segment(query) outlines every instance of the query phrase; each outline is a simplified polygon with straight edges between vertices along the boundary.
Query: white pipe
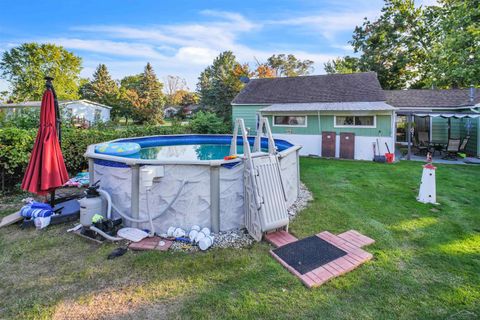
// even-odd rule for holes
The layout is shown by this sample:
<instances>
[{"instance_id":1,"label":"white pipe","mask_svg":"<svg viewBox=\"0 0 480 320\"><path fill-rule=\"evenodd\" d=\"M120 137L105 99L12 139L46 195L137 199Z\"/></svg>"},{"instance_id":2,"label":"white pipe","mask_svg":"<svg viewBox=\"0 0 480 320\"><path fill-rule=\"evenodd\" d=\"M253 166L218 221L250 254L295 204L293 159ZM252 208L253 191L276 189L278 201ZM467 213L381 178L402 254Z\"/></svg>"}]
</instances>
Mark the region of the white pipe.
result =
<instances>
[{"instance_id":1,"label":"white pipe","mask_svg":"<svg viewBox=\"0 0 480 320\"><path fill-rule=\"evenodd\" d=\"M178 198L183 190L184 186L187 184L187 180L183 180L181 185L177 193L174 198L163 211L155 216L151 217L152 221L158 218L171 208L173 204ZM124 213L117 207L115 205L111 200L110 196L110 200L111 208L112 208L121 216L127 220L134 222L141 223L145 223L150 221L150 219L136 219L132 218ZM108 194L107 192L103 190L98 190L104 192Z\"/></svg>"},{"instance_id":2,"label":"white pipe","mask_svg":"<svg viewBox=\"0 0 480 320\"><path fill-rule=\"evenodd\" d=\"M105 238L111 241L119 241L124 240L124 238L116 237L111 236L107 234L103 231L99 229L94 226L90 226L89 229L96 232Z\"/></svg>"},{"instance_id":3,"label":"white pipe","mask_svg":"<svg viewBox=\"0 0 480 320\"><path fill-rule=\"evenodd\" d=\"M106 198L107 202L107 219L111 219L111 218L112 200L110 195L109 194L109 193L104 190L100 189L98 189L99 194L104 196Z\"/></svg>"}]
</instances>

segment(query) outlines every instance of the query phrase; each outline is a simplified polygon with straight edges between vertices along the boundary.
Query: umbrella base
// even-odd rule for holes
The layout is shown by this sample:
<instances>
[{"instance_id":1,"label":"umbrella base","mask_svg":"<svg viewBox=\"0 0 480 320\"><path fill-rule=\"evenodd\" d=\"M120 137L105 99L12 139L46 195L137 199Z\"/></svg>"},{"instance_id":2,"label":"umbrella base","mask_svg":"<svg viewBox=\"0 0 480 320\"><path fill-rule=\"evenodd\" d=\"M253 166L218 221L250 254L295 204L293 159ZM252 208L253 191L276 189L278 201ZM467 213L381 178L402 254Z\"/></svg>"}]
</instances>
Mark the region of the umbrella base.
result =
<instances>
[{"instance_id":1,"label":"umbrella base","mask_svg":"<svg viewBox=\"0 0 480 320\"><path fill-rule=\"evenodd\" d=\"M60 212L60 214L56 214L51 216L51 220L50 225L52 225L69 222L75 221L79 219L80 211L80 205L77 199L73 199L66 201L57 203L54 208L54 211ZM21 226L22 228L33 227L35 226L33 218L32 219L24 220Z\"/></svg>"}]
</instances>

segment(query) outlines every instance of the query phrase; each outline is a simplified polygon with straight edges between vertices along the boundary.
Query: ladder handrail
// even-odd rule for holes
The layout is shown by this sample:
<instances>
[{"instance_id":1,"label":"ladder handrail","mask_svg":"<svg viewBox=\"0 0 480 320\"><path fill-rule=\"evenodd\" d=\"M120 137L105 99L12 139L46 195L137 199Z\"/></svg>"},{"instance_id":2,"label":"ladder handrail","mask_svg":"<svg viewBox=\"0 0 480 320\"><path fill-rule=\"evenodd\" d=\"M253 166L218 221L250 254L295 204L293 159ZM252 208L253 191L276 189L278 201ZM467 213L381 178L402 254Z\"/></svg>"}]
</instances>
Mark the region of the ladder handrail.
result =
<instances>
[{"instance_id":1,"label":"ladder handrail","mask_svg":"<svg viewBox=\"0 0 480 320\"><path fill-rule=\"evenodd\" d=\"M253 151L256 152L260 152L261 150L261 140L265 128L265 133L267 137L268 141L268 153L273 155L276 154L276 148L273 136L270 127L269 123L267 118L263 117L260 117L258 129L257 127L257 134L254 141L254 146Z\"/></svg>"},{"instance_id":2,"label":"ladder handrail","mask_svg":"<svg viewBox=\"0 0 480 320\"><path fill-rule=\"evenodd\" d=\"M238 131L240 128L242 137L243 143L244 154L245 158L251 158L251 152L246 128L244 122L244 120L240 118L237 118L235 122L234 131L232 137L230 148L230 155L236 155L237 153L237 143Z\"/></svg>"}]
</instances>

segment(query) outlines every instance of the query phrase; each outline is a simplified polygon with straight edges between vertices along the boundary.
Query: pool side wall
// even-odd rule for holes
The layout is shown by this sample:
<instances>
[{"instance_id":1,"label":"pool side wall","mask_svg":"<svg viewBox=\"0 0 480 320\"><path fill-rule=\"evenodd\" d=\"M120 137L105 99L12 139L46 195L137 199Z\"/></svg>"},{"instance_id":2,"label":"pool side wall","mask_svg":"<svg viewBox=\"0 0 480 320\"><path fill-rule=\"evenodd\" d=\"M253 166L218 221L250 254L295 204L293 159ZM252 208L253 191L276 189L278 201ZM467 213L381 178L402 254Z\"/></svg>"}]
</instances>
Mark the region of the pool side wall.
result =
<instances>
[{"instance_id":1,"label":"pool side wall","mask_svg":"<svg viewBox=\"0 0 480 320\"><path fill-rule=\"evenodd\" d=\"M163 164L164 176L155 180L148 195L148 209L147 205L147 190L140 182L139 195L139 219L148 219L147 209L154 215L164 211L180 191L180 195L171 207L159 218L153 221L157 233L165 233L170 226L180 227L188 231L194 225L216 229L215 223L220 231L224 231L244 227L244 203L243 162L231 168L219 165L210 165L207 160L205 164ZM110 194L115 205L126 214L131 215L132 209L132 167L114 167L90 162L93 166L93 181L100 180L101 188L105 190ZM298 148L291 148L279 153L279 159L287 200L288 207L297 199L299 186L299 175ZM218 180L219 188L212 187L212 179L215 175L214 170L219 170ZM134 226L144 229L149 229L149 223L136 224L125 222L127 226ZM212 190L218 190L219 194L212 194ZM114 210L113 217L120 217ZM182 189L182 181L187 182ZM214 207L218 200L218 208Z\"/></svg>"}]
</instances>

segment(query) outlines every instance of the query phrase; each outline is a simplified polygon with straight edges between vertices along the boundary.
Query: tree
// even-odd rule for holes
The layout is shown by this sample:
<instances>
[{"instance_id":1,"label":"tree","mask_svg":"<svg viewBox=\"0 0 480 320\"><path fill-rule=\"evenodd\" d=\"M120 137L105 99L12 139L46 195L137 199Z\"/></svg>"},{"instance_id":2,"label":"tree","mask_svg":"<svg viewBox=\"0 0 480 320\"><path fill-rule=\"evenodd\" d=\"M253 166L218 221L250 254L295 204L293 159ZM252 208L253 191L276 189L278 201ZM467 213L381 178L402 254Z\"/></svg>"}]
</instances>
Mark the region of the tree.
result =
<instances>
[{"instance_id":1,"label":"tree","mask_svg":"<svg viewBox=\"0 0 480 320\"><path fill-rule=\"evenodd\" d=\"M281 54L275 55L275 54L270 57L267 60L266 66L272 69L277 77L285 76L292 77L306 75L310 74L313 70L313 65L314 61L310 60L300 60L292 54L287 55Z\"/></svg>"},{"instance_id":2,"label":"tree","mask_svg":"<svg viewBox=\"0 0 480 320\"><path fill-rule=\"evenodd\" d=\"M331 61L325 62L324 67L325 71L329 74L340 73L344 74L351 73L361 72L362 70L360 63L358 58L349 56L346 56L342 58L337 58Z\"/></svg>"},{"instance_id":3,"label":"tree","mask_svg":"<svg viewBox=\"0 0 480 320\"><path fill-rule=\"evenodd\" d=\"M119 88L117 82L112 79L105 64L100 64L97 68L93 75L93 80L83 85L80 89L80 93L83 98L113 107L112 111L114 116L118 115L118 111L115 106L118 104L119 94Z\"/></svg>"},{"instance_id":4,"label":"tree","mask_svg":"<svg viewBox=\"0 0 480 320\"><path fill-rule=\"evenodd\" d=\"M158 79L150 63L147 63L141 78L137 92L139 99L139 106L134 110L134 115L141 123L146 122L159 123L163 121L163 108L165 104L165 98L162 92L163 84Z\"/></svg>"},{"instance_id":5,"label":"tree","mask_svg":"<svg viewBox=\"0 0 480 320\"><path fill-rule=\"evenodd\" d=\"M196 93L185 90L177 90L172 96L168 98L168 102L170 105L183 106L187 106L193 104L197 104L199 101L199 97Z\"/></svg>"},{"instance_id":6,"label":"tree","mask_svg":"<svg viewBox=\"0 0 480 320\"><path fill-rule=\"evenodd\" d=\"M360 71L376 71L383 89L399 89L407 87L413 82L423 78L424 65L430 46L430 37L429 26L423 23L423 7L415 7L414 0L387 0L382 10L382 14L378 20L372 22L365 18L363 25L356 27L353 36L352 44L356 53L361 53L358 64Z\"/></svg>"},{"instance_id":7,"label":"tree","mask_svg":"<svg viewBox=\"0 0 480 320\"><path fill-rule=\"evenodd\" d=\"M255 76L259 78L273 78L277 75L276 74L275 70L268 66L268 65L264 63L262 64L258 64L255 70Z\"/></svg>"},{"instance_id":8,"label":"tree","mask_svg":"<svg viewBox=\"0 0 480 320\"><path fill-rule=\"evenodd\" d=\"M230 51L225 51L215 58L212 65L206 68L201 74L197 85L197 89L201 96L200 103L213 110L216 114L227 122L231 121L231 102L236 95L242 89L244 84L240 81L240 77L250 75L247 65L242 65L236 61L234 54Z\"/></svg>"},{"instance_id":9,"label":"tree","mask_svg":"<svg viewBox=\"0 0 480 320\"><path fill-rule=\"evenodd\" d=\"M0 76L8 81L12 89L11 95L11 99L15 101L37 100L41 100L45 87L45 82L44 77L48 75L54 78L54 85L59 99L78 99L78 94L81 66L81 58L66 50L63 47L52 44L25 43L3 53L0 63Z\"/></svg>"},{"instance_id":10,"label":"tree","mask_svg":"<svg viewBox=\"0 0 480 320\"><path fill-rule=\"evenodd\" d=\"M425 86L452 87L467 87L471 85L479 85L480 73L480 2L477 0L443 0L440 7L433 13L429 12L429 17L430 21L438 16L436 28L432 33L436 39L433 44L428 61L430 65L428 77Z\"/></svg>"},{"instance_id":11,"label":"tree","mask_svg":"<svg viewBox=\"0 0 480 320\"><path fill-rule=\"evenodd\" d=\"M173 95L178 91L181 90L187 90L186 80L178 76L168 75L165 79L165 89L167 96L171 97Z\"/></svg>"}]
</instances>

